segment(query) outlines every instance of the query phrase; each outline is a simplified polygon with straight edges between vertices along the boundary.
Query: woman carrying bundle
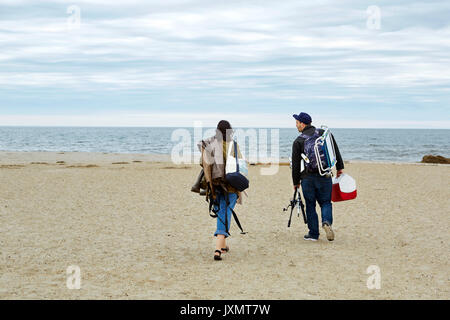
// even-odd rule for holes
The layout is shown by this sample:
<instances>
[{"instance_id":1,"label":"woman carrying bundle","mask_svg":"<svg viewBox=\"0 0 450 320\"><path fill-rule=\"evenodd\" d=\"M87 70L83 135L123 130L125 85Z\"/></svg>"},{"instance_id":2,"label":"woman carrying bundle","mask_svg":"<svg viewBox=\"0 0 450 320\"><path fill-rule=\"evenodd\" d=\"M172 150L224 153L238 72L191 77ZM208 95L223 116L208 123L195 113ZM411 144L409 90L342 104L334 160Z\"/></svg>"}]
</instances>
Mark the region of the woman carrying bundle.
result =
<instances>
[{"instance_id":1,"label":"woman carrying bundle","mask_svg":"<svg viewBox=\"0 0 450 320\"><path fill-rule=\"evenodd\" d=\"M214 260L222 260L222 254L228 252L229 248L226 244L226 239L230 236L229 231L231 223L232 215L236 203L242 203L241 198L241 192L230 184L227 180L226 167L228 155L232 155L232 161L236 161L236 154L234 150L237 150L237 158L243 158L236 143L232 140L233 132L231 125L227 120L221 120L217 126L216 135L200 142L199 147L202 153L201 164L204 171L204 178L208 186L206 195L210 202L210 208L214 213L213 217L217 217L217 226L214 235L216 238L216 248L214 255Z\"/></svg>"}]
</instances>

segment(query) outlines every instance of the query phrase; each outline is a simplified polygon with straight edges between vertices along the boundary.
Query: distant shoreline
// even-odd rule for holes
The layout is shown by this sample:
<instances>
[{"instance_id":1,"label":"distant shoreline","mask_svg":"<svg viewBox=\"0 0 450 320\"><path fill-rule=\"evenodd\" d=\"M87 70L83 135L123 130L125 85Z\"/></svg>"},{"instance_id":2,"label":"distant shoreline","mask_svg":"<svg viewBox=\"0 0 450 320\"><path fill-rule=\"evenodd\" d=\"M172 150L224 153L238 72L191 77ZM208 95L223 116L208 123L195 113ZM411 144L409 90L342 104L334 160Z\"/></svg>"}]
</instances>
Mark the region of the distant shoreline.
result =
<instances>
[{"instance_id":1,"label":"distant shoreline","mask_svg":"<svg viewBox=\"0 0 450 320\"><path fill-rule=\"evenodd\" d=\"M150 129L157 128L164 129L189 129L196 128L193 126L185 126L181 127L177 126L172 127L170 126L55 126L43 126L21 125L0 125L0 128L67 128L86 128L93 129L97 128L114 129L114 128L121 129L143 129L147 128ZM450 128L402 128L380 127L329 127L330 129L347 130L415 130L450 130ZM289 129L296 130L295 126L291 127L235 127L235 129ZM213 129L216 127L210 126L204 126L203 129Z\"/></svg>"},{"instance_id":2,"label":"distant shoreline","mask_svg":"<svg viewBox=\"0 0 450 320\"><path fill-rule=\"evenodd\" d=\"M131 163L148 162L156 162L173 163L169 154L152 154L130 153L85 152L45 151L10 151L0 150L0 163L5 164L15 163L26 164L42 162L50 164L55 164L62 161L69 161L75 163L106 163L127 162ZM344 160L344 164L381 164L408 165L439 166L450 166L447 164L441 164L414 162L388 161L374 160L375 161L359 160ZM279 165L288 165L290 160L286 158L280 158ZM269 165L271 162L258 161L257 163L249 163L252 165ZM192 163L186 163L186 165L198 165L197 161Z\"/></svg>"}]
</instances>

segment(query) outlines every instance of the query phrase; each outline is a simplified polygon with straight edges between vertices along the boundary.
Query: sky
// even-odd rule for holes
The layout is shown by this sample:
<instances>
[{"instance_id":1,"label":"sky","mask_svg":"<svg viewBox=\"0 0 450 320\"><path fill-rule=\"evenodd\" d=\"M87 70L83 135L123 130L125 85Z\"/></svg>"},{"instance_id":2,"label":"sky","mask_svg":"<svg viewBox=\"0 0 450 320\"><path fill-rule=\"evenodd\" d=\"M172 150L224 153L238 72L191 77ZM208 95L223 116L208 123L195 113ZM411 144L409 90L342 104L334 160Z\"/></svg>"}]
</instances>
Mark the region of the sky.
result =
<instances>
[{"instance_id":1,"label":"sky","mask_svg":"<svg viewBox=\"0 0 450 320\"><path fill-rule=\"evenodd\" d=\"M215 126L220 119L227 119L236 127L291 127L296 124L291 114L305 112L312 116L314 124L348 128L450 128L450 1L395 1L373 0L369 1L229 0L130 0L124 1L88 0L0 0L0 125L53 126L151 126L190 127L199 122L206 126Z\"/></svg>"}]
</instances>

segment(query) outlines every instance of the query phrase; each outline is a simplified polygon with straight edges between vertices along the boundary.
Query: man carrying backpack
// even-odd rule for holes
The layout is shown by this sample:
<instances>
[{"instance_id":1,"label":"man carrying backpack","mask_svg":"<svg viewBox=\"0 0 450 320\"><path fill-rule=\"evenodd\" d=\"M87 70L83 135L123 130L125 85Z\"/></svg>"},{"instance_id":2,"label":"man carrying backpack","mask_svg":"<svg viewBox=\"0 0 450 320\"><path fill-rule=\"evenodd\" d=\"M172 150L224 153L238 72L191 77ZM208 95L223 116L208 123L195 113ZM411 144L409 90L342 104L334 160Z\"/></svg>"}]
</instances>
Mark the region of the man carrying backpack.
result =
<instances>
[{"instance_id":1,"label":"man carrying backpack","mask_svg":"<svg viewBox=\"0 0 450 320\"><path fill-rule=\"evenodd\" d=\"M333 222L331 197L332 191L332 179L331 175L325 176L321 176L317 167L317 160L315 162L314 147L315 140L324 133L324 129L317 129L311 125L312 119L308 114L303 112L298 115L292 115L296 120L296 126L301 135L293 142L292 157L292 175L294 188L299 188L301 182L301 185L306 204L306 211L309 233L304 236L304 240L317 241L319 237L319 233L318 216L316 210L316 200L321 207L322 225L326 233L328 241L334 241L334 233L331 226ZM333 136L331 136L335 151L337 163L336 162L337 178L343 173L344 165L342 158L335 140ZM306 158L314 161L304 162L305 166L305 170L301 172L301 161Z\"/></svg>"}]
</instances>

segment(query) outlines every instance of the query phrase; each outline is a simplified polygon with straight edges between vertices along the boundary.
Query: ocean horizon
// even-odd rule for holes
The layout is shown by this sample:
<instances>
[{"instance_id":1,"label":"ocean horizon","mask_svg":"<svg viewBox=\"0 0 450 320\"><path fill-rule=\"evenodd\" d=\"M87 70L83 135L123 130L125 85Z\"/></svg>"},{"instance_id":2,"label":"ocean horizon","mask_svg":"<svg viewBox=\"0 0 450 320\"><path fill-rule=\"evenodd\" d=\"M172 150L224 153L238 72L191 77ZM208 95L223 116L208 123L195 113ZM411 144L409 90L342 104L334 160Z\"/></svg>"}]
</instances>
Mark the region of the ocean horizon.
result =
<instances>
[{"instance_id":1,"label":"ocean horizon","mask_svg":"<svg viewBox=\"0 0 450 320\"><path fill-rule=\"evenodd\" d=\"M85 152L155 154L171 154L175 148L189 150L193 153L197 152L196 143L202 138L206 138L213 128L203 128L199 131L192 127L71 127L10 126L0 126L0 151L21 152ZM335 137L344 160L408 162L420 162L423 156L428 154L439 155L450 157L450 129L399 129L330 128ZM299 134L295 128L247 128L236 128L238 140L242 137L244 153L247 158L264 158L276 156L280 158L289 158L291 151L292 143Z\"/></svg>"}]
</instances>

